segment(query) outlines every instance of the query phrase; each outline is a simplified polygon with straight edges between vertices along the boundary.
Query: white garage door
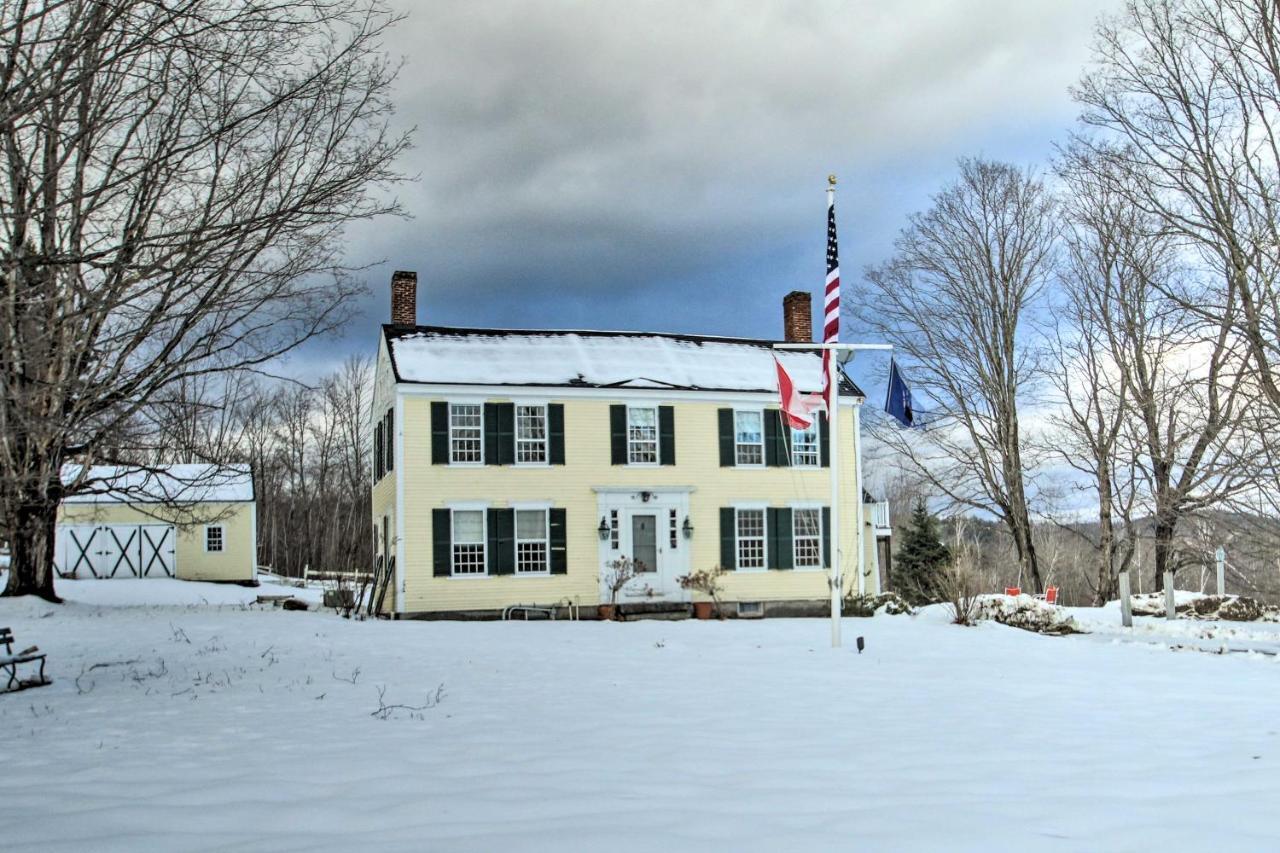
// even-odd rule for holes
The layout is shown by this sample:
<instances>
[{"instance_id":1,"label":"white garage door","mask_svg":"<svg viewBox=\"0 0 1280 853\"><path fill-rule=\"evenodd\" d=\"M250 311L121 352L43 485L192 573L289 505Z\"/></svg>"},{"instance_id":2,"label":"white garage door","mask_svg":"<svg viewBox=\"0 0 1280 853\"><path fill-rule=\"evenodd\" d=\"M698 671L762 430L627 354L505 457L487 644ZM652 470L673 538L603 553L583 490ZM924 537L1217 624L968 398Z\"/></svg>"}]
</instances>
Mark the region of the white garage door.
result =
<instances>
[{"instance_id":1,"label":"white garage door","mask_svg":"<svg viewBox=\"0 0 1280 853\"><path fill-rule=\"evenodd\" d=\"M176 534L173 525L157 524L114 524L110 525L59 525L55 548L55 564L60 574L80 578L104 578L173 577L175 573L174 547Z\"/></svg>"}]
</instances>

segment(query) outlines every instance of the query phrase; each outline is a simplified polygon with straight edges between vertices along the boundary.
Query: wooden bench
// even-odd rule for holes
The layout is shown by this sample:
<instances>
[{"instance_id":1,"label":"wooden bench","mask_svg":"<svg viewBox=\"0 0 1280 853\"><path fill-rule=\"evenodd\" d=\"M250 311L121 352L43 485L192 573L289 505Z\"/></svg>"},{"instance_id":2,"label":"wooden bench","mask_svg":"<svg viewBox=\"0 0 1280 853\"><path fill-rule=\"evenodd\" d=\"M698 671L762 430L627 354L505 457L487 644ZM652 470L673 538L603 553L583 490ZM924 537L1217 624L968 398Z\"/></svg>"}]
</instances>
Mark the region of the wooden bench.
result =
<instances>
[{"instance_id":1,"label":"wooden bench","mask_svg":"<svg viewBox=\"0 0 1280 853\"><path fill-rule=\"evenodd\" d=\"M5 648L5 653L0 656L0 672L8 673L8 684L4 692L10 692L26 688L46 685L52 683L46 678L44 670L46 655L33 646L14 654L13 650L14 638L12 630L7 628L0 628L0 642ZM20 664L33 663L39 661L38 679L22 681L18 676L18 668Z\"/></svg>"}]
</instances>

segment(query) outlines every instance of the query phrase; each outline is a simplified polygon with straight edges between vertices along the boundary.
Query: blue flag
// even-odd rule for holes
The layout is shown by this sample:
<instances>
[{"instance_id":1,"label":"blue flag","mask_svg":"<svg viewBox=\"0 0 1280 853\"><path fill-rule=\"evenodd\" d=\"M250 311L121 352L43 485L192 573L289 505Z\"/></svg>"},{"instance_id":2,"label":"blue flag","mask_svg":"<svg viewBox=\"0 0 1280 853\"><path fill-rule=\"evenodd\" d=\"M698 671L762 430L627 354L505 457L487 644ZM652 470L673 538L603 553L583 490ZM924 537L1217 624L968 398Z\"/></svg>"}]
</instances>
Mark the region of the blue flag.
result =
<instances>
[{"instance_id":1,"label":"blue flag","mask_svg":"<svg viewBox=\"0 0 1280 853\"><path fill-rule=\"evenodd\" d=\"M904 380L895 360L891 360L891 364L887 396L885 406L885 411L896 419L905 427L912 427L916 425L910 389Z\"/></svg>"}]
</instances>

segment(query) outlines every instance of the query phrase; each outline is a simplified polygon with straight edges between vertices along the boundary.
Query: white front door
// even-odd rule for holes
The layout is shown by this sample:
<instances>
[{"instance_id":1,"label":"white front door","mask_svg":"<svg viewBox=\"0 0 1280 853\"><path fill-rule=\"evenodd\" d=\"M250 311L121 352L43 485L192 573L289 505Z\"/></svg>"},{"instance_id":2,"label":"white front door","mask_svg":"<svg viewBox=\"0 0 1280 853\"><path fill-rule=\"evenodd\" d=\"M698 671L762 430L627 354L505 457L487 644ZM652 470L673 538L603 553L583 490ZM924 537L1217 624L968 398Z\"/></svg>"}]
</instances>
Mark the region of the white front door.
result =
<instances>
[{"instance_id":1,"label":"white front door","mask_svg":"<svg viewBox=\"0 0 1280 853\"><path fill-rule=\"evenodd\" d=\"M618 559L629 559L634 563L635 576L618 594L618 603L627 603L689 600L689 594L679 586L678 578L687 573L689 541L683 537L683 525L687 516L688 498L686 493L641 492L636 494L610 494L601 496L601 511L609 531L608 538L601 543L601 603L608 603L610 594L608 580ZM648 495L648 500L636 495Z\"/></svg>"}]
</instances>

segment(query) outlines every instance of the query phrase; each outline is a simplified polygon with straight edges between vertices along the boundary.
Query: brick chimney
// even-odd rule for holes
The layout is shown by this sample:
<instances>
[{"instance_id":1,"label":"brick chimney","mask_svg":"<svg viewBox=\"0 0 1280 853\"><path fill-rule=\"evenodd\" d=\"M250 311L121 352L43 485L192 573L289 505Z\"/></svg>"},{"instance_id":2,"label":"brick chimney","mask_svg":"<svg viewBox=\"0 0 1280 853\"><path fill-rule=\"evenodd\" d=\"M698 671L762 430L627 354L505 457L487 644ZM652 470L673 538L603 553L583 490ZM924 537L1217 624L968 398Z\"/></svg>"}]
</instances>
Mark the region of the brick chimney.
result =
<instances>
[{"instance_id":1,"label":"brick chimney","mask_svg":"<svg viewBox=\"0 0 1280 853\"><path fill-rule=\"evenodd\" d=\"M809 343L813 341L811 296L809 292L796 290L789 293L783 298L784 328L784 341L794 343Z\"/></svg>"},{"instance_id":2,"label":"brick chimney","mask_svg":"<svg viewBox=\"0 0 1280 853\"><path fill-rule=\"evenodd\" d=\"M393 273L391 280L391 323L398 326L416 326L416 290L417 276L415 271L402 271L398 270Z\"/></svg>"}]
</instances>

